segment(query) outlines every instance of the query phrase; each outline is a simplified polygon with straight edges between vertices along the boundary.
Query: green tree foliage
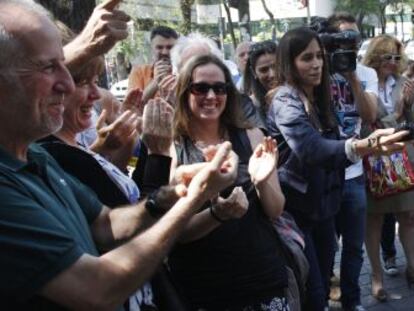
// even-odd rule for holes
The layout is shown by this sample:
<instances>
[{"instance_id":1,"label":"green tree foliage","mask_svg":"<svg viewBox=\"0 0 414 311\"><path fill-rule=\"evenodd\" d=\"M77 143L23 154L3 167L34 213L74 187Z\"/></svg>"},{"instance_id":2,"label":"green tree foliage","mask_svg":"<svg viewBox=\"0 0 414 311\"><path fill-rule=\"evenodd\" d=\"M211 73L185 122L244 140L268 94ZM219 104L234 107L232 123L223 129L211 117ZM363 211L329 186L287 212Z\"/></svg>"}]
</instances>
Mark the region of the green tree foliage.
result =
<instances>
[{"instance_id":1,"label":"green tree foliage","mask_svg":"<svg viewBox=\"0 0 414 311\"><path fill-rule=\"evenodd\" d=\"M335 11L345 11L351 13L356 18L359 29L363 29L362 25L364 17L368 15L378 11L378 5L381 0L363 0L365 1L357 0L343 0L337 2L337 7L336 5ZM389 0L384 0L387 1Z\"/></svg>"},{"instance_id":2,"label":"green tree foliage","mask_svg":"<svg viewBox=\"0 0 414 311\"><path fill-rule=\"evenodd\" d=\"M364 17L374 13L378 17L380 24L382 33L385 33L387 20L386 17L386 8L390 6L400 15L401 21L403 15L410 13L404 11L406 7L402 4L407 4L412 7L414 6L414 0L363 0L365 1L357 0L343 0L338 2L338 4L335 10L338 11L346 11L356 16L358 25L361 30Z\"/></svg>"}]
</instances>

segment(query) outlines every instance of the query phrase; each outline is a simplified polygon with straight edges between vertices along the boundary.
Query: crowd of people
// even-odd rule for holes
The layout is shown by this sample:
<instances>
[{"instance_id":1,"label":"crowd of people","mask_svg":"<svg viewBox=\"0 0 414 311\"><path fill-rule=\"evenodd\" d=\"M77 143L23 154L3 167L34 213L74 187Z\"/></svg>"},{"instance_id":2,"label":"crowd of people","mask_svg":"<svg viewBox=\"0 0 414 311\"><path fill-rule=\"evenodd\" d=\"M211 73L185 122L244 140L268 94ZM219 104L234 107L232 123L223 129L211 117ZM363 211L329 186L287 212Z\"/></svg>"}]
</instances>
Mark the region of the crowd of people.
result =
<instances>
[{"instance_id":1,"label":"crowd of people","mask_svg":"<svg viewBox=\"0 0 414 311\"><path fill-rule=\"evenodd\" d=\"M413 67L405 57L402 44L393 36L381 35L373 38L361 63L344 71L333 71L332 58L316 27L303 26L287 31L279 41L241 42L234 53L239 72L235 75L215 41L199 32L185 36L166 26L158 26L151 30L152 63L133 67L129 79L129 93L122 103L97 83L104 69L104 56L117 42L126 38L129 16L117 8L121 0L107 0L96 7L81 33L75 34L62 23L54 21L43 7L30 0L1 0L0 5L0 222L0 310L114 310L137 311L153 310L238 311L327 311L335 256L341 238L340 288L342 308L346 311L363 311L359 281L363 260L364 241L371 266L372 296L382 302L389 298L383 283L382 270L391 275L398 274L394 241L396 221L407 264L405 276L410 289L414 282L414 221L413 189L378 199L367 188L363 157L387 156L404 151L414 164L409 129L395 130L402 121L411 122L414 99ZM359 32L355 19L347 13L336 13L323 21L330 33ZM342 50L357 52L358 41L339 45Z\"/></svg>"}]
</instances>

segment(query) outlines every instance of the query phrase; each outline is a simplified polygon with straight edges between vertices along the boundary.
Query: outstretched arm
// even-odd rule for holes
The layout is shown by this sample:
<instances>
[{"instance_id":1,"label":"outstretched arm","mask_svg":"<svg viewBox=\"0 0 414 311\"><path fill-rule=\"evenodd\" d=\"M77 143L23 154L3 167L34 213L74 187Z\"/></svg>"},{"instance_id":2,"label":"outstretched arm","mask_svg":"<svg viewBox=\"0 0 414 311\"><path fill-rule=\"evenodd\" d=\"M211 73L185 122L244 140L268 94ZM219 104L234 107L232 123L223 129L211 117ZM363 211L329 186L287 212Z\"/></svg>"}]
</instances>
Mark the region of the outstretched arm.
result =
<instances>
[{"instance_id":1,"label":"outstretched arm","mask_svg":"<svg viewBox=\"0 0 414 311\"><path fill-rule=\"evenodd\" d=\"M156 223L150 228L127 243L99 257L84 254L75 263L48 282L41 290L40 294L70 309L83 310L112 310L121 305L132 292L143 285L150 277L175 242L190 218L212 194L216 193L233 183L237 174L237 164L234 170L223 165L231 149L231 144L225 142L212 161L186 170L186 174L174 179L176 193L182 195L170 210Z\"/></svg>"}]
</instances>

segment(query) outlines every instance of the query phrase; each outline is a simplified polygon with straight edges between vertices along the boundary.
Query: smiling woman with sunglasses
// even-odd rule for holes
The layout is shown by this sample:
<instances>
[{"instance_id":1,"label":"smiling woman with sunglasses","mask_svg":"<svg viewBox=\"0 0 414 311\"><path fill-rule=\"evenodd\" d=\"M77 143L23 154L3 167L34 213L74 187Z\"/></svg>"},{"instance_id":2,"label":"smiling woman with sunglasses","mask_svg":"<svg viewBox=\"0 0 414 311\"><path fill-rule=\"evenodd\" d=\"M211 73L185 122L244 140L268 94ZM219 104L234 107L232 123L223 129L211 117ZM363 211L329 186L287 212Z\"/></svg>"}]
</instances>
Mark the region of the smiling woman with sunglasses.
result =
<instances>
[{"instance_id":1,"label":"smiling woman with sunglasses","mask_svg":"<svg viewBox=\"0 0 414 311\"><path fill-rule=\"evenodd\" d=\"M192 220L182 236L181 243L175 247L169 258L169 262L173 276L189 301L191 310L261 310L288 311L288 305L285 295L287 284L287 274L279 246L279 239L270 220L277 218L283 210L284 198L279 185L276 168L277 156L276 142L269 138L264 138L260 130L243 128L243 123L239 119L239 95L232 82L231 76L226 66L216 56L206 55L192 58L180 72L177 88L177 102L174 123L174 132L177 165L201 162L215 152L216 146L224 141L230 141L239 159L238 176L235 184L212 198Z\"/></svg>"},{"instance_id":2,"label":"smiling woman with sunglasses","mask_svg":"<svg viewBox=\"0 0 414 311\"><path fill-rule=\"evenodd\" d=\"M402 121L413 121L414 86L414 82L400 74L406 66L406 59L403 45L394 37L387 35L381 35L372 39L363 60L364 64L374 68L377 72L379 80L379 87L378 114L376 122L376 127L392 127ZM376 201L368 194L367 230L365 243L372 270L372 293L380 301L386 300L388 294L384 291L380 255L380 248L381 234L384 215L388 213L393 213L399 223L399 234L407 260L406 279L410 288L414 283L414 242L412 238L414 234L414 191L409 191ZM384 269L387 273L390 267L395 267L395 257L386 259ZM411 146L407 147L409 160L414 164L414 151Z\"/></svg>"}]
</instances>

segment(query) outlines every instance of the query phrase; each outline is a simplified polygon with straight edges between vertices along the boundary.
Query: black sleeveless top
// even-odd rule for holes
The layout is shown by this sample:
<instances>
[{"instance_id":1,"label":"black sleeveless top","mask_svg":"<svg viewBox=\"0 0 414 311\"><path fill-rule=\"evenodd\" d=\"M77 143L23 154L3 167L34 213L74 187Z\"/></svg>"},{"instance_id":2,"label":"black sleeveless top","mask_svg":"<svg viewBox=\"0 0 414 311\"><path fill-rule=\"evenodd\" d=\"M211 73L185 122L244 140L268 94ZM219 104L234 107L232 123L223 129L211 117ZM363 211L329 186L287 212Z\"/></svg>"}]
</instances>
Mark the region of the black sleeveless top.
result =
<instances>
[{"instance_id":1,"label":"black sleeveless top","mask_svg":"<svg viewBox=\"0 0 414 311\"><path fill-rule=\"evenodd\" d=\"M238 176L235 184L222 192L220 196L227 197L235 186L242 186L247 196L249 203L248 212L240 219L228 220L203 238L189 243L177 245L170 255L169 260L172 273L184 295L189 299L192 309L201 308L216 310L228 307L240 307L269 298L284 296L284 290L287 286L287 277L284 262L279 251L279 240L269 218L265 215L253 184L248 173L248 164L252 150L246 131L239 129L231 129L229 134L234 150L239 156ZM189 138L183 138L181 143L176 145L178 164L188 164L204 161L201 151L197 149Z\"/></svg>"}]
</instances>

